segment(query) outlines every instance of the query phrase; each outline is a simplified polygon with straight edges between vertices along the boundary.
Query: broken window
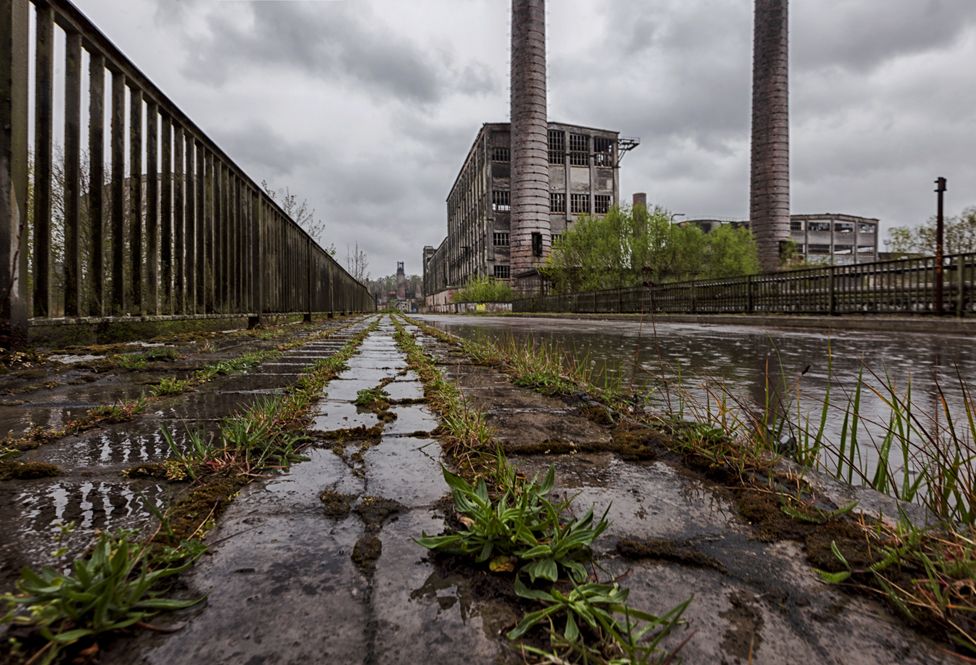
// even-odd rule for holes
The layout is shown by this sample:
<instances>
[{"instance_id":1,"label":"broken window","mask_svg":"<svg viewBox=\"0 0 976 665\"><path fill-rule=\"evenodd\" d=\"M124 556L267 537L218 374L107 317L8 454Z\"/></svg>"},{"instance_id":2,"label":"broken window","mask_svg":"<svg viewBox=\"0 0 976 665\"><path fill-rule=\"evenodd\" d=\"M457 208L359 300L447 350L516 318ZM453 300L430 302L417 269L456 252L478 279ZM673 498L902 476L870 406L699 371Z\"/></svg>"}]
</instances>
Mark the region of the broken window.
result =
<instances>
[{"instance_id":1,"label":"broken window","mask_svg":"<svg viewBox=\"0 0 976 665\"><path fill-rule=\"evenodd\" d=\"M508 279L510 276L510 265L495 265L493 271L494 277L501 279Z\"/></svg>"},{"instance_id":2,"label":"broken window","mask_svg":"<svg viewBox=\"0 0 976 665\"><path fill-rule=\"evenodd\" d=\"M492 208L494 211L505 212L510 211L510 192L507 190L494 190L492 193Z\"/></svg>"},{"instance_id":3,"label":"broken window","mask_svg":"<svg viewBox=\"0 0 976 665\"><path fill-rule=\"evenodd\" d=\"M854 224L847 222L836 222L835 225L835 232L840 233L854 233Z\"/></svg>"},{"instance_id":4,"label":"broken window","mask_svg":"<svg viewBox=\"0 0 976 665\"><path fill-rule=\"evenodd\" d=\"M496 247L509 245L509 232L493 232L493 242Z\"/></svg>"},{"instance_id":5,"label":"broken window","mask_svg":"<svg viewBox=\"0 0 976 665\"><path fill-rule=\"evenodd\" d=\"M867 223L859 223L858 226L858 232L861 234L876 234L876 229L875 225Z\"/></svg>"},{"instance_id":6,"label":"broken window","mask_svg":"<svg viewBox=\"0 0 976 665\"><path fill-rule=\"evenodd\" d=\"M565 157L565 135L563 131L559 130L548 130L548 155L549 163L554 164L563 164Z\"/></svg>"},{"instance_id":7,"label":"broken window","mask_svg":"<svg viewBox=\"0 0 976 665\"><path fill-rule=\"evenodd\" d=\"M543 243L542 234L539 232L533 232L531 237L532 241L532 249L534 257L543 257Z\"/></svg>"},{"instance_id":8,"label":"broken window","mask_svg":"<svg viewBox=\"0 0 976 665\"><path fill-rule=\"evenodd\" d=\"M808 231L813 232L830 232L831 228L831 223L826 221L812 221L808 223Z\"/></svg>"},{"instance_id":9,"label":"broken window","mask_svg":"<svg viewBox=\"0 0 976 665\"><path fill-rule=\"evenodd\" d=\"M554 192L550 194L550 213L566 213L566 198L564 193L558 193Z\"/></svg>"},{"instance_id":10,"label":"broken window","mask_svg":"<svg viewBox=\"0 0 976 665\"><path fill-rule=\"evenodd\" d=\"M610 167L614 166L613 154L614 140L609 138L598 137L594 137L594 162L596 166Z\"/></svg>"},{"instance_id":11,"label":"broken window","mask_svg":"<svg viewBox=\"0 0 976 665\"><path fill-rule=\"evenodd\" d=\"M570 164L573 166L589 166L589 155L588 136L580 134L570 134Z\"/></svg>"},{"instance_id":12,"label":"broken window","mask_svg":"<svg viewBox=\"0 0 976 665\"><path fill-rule=\"evenodd\" d=\"M571 194L571 207L570 212L573 214L586 214L590 212L590 206L589 208L590 199L589 194Z\"/></svg>"},{"instance_id":13,"label":"broken window","mask_svg":"<svg viewBox=\"0 0 976 665\"><path fill-rule=\"evenodd\" d=\"M606 214L609 212L611 196L609 195L598 195L600 194L594 196L594 213L599 214Z\"/></svg>"},{"instance_id":14,"label":"broken window","mask_svg":"<svg viewBox=\"0 0 976 665\"><path fill-rule=\"evenodd\" d=\"M790 231L803 231L803 222L799 221L791 221L790 226Z\"/></svg>"},{"instance_id":15,"label":"broken window","mask_svg":"<svg viewBox=\"0 0 976 665\"><path fill-rule=\"evenodd\" d=\"M557 245L560 241L562 236L562 234L561 234L556 233L552 234L552 242L553 246Z\"/></svg>"},{"instance_id":16,"label":"broken window","mask_svg":"<svg viewBox=\"0 0 976 665\"><path fill-rule=\"evenodd\" d=\"M506 146L505 147L497 146L492 148L492 161L497 162L510 162L510 148Z\"/></svg>"}]
</instances>

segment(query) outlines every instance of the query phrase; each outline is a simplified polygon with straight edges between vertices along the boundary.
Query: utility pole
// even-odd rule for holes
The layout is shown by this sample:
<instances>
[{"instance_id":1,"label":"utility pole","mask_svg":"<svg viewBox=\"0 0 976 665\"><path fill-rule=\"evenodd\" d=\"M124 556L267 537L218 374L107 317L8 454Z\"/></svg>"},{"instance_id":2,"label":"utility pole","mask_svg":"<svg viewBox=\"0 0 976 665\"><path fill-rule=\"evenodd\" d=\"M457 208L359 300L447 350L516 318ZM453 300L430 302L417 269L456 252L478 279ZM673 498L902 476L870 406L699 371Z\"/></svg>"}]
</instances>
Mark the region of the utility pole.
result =
<instances>
[{"instance_id":1,"label":"utility pole","mask_svg":"<svg viewBox=\"0 0 976 665\"><path fill-rule=\"evenodd\" d=\"M936 181L937 205L937 217L936 240L935 259L934 310L936 315L943 315L944 261L944 195L947 190L947 179L940 176Z\"/></svg>"}]
</instances>

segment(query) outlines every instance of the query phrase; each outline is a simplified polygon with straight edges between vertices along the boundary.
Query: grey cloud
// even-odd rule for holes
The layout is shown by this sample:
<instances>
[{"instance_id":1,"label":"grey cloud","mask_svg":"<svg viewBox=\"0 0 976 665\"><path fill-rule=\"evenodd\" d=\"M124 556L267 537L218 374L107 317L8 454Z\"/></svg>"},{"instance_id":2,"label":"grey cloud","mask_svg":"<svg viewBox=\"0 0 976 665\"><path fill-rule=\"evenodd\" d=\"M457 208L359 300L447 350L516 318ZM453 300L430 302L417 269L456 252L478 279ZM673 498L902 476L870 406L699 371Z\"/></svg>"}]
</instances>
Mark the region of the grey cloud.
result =
<instances>
[{"instance_id":1,"label":"grey cloud","mask_svg":"<svg viewBox=\"0 0 976 665\"><path fill-rule=\"evenodd\" d=\"M219 145L233 146L232 155L234 159L253 166L256 178L285 176L313 162L312 149L307 145L290 141L269 123L262 120L250 120L238 127L216 127L213 134Z\"/></svg>"},{"instance_id":2,"label":"grey cloud","mask_svg":"<svg viewBox=\"0 0 976 665\"><path fill-rule=\"evenodd\" d=\"M252 21L246 26L230 14L242 6L236 3L211 14L208 21L210 35L205 41L195 44L184 69L186 75L204 82L220 84L228 80L237 68L270 67L303 72L322 80L344 82L370 92L373 97L425 104L437 102L454 89L469 94L490 92L498 87L486 66L472 62L457 72L444 68L437 59L404 36L386 30L365 4L340 2L257 2L249 5Z\"/></svg>"}]
</instances>

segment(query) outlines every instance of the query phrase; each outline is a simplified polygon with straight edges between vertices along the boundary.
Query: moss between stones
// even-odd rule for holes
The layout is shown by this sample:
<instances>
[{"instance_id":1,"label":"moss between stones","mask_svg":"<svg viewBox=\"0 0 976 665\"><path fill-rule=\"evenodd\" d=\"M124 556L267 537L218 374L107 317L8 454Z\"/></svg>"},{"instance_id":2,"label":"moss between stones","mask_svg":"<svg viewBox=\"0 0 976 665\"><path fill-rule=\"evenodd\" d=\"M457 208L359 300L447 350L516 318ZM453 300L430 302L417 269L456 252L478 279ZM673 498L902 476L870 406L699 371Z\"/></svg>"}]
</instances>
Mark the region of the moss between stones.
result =
<instances>
[{"instance_id":1,"label":"moss between stones","mask_svg":"<svg viewBox=\"0 0 976 665\"><path fill-rule=\"evenodd\" d=\"M324 512L328 517L339 518L345 517L350 514L354 496L342 494L331 490L324 490L319 496L324 505Z\"/></svg>"},{"instance_id":2,"label":"moss between stones","mask_svg":"<svg viewBox=\"0 0 976 665\"><path fill-rule=\"evenodd\" d=\"M127 468L123 470L122 475L129 478L142 478L166 480L168 479L166 466L161 463L146 463Z\"/></svg>"},{"instance_id":3,"label":"moss between stones","mask_svg":"<svg viewBox=\"0 0 976 665\"><path fill-rule=\"evenodd\" d=\"M363 574L370 575L375 571L376 563L382 552L382 543L379 538L374 535L366 534L355 543L351 557L352 561Z\"/></svg>"},{"instance_id":4,"label":"moss between stones","mask_svg":"<svg viewBox=\"0 0 976 665\"><path fill-rule=\"evenodd\" d=\"M366 525L368 529L379 529L388 518L404 511L405 507L398 502L380 497L368 496L362 499L352 511L361 518Z\"/></svg>"},{"instance_id":5,"label":"moss between stones","mask_svg":"<svg viewBox=\"0 0 976 665\"><path fill-rule=\"evenodd\" d=\"M205 476L200 482L175 501L167 512L167 523L154 540L163 544L176 545L195 537L199 537L206 529L207 522L215 520L224 512L234 496L249 480L246 476L223 474Z\"/></svg>"},{"instance_id":6,"label":"moss between stones","mask_svg":"<svg viewBox=\"0 0 976 665\"><path fill-rule=\"evenodd\" d=\"M27 480L54 477L61 475L61 469L57 465L40 462L23 462L12 460L0 461L0 480Z\"/></svg>"}]
</instances>

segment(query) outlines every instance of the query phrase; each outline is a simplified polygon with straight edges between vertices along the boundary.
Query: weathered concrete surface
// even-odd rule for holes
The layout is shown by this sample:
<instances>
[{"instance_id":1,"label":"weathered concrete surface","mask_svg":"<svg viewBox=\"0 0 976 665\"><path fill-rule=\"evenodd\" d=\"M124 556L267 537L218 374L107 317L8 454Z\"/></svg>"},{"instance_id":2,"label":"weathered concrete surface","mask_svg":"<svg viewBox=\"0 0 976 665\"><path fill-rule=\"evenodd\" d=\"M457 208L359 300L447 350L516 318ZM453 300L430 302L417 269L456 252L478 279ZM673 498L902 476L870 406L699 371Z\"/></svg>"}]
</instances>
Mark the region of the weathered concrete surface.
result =
<instances>
[{"instance_id":1,"label":"weathered concrete surface","mask_svg":"<svg viewBox=\"0 0 976 665\"><path fill-rule=\"evenodd\" d=\"M178 663L448 663L495 662L502 650L492 604L485 603L487 620L464 579L441 579L422 548L413 541L421 532L438 533L445 527L438 503L448 491L440 475L440 446L436 440L421 437L438 425L424 405L395 403L398 389L417 400L417 377L406 369L405 357L394 345L391 325L386 320L378 332L368 337L348 368L326 387L313 430L334 435L364 423L352 417L356 390L378 386L386 379L396 419L386 425L379 441L353 439L310 450L309 461L294 466L290 473L246 488L208 538L212 552L186 577L190 595L207 595L206 605L187 616L185 628L169 636L142 635L134 642L118 643L106 656L107 663L170 665ZM350 497L353 514L328 516L319 495L325 490Z\"/></svg>"},{"instance_id":2,"label":"weathered concrete surface","mask_svg":"<svg viewBox=\"0 0 976 665\"><path fill-rule=\"evenodd\" d=\"M160 400L130 422L105 426L48 443L19 457L21 461L54 463L61 468L61 475L51 478L0 481L0 560L0 590L10 590L24 565L49 565L60 525L73 521L77 527L62 542L73 556L85 550L96 531L120 528L147 529L155 522L153 514L186 488L186 484L124 476L124 471L133 466L163 462L172 454L162 435L162 429L172 433L175 445L184 449L191 432L207 437L218 430L220 420L258 401L281 393L317 360L332 355L364 322L333 321L311 326L295 326L272 342L235 334L229 339L211 336L178 345L181 360L163 364L162 375L184 376L190 371L205 364L235 357L247 351L269 348L286 340L299 340L319 332L335 330L334 337L311 342L283 355L285 359L296 358L287 374L269 371L270 362L244 373L221 377L186 394ZM29 389L17 396L34 401L36 408L28 410L27 419L47 410L63 414L59 407L48 407L62 394L74 394L70 376L95 376L95 381L82 384L79 399L92 401L86 407L97 405L103 390L117 390L136 396L146 387L139 380L159 381L160 372L105 372L73 365L68 373L57 370L53 375L60 386L46 391L33 380L16 374L8 387ZM125 344L125 348L141 350L145 347Z\"/></svg>"},{"instance_id":3,"label":"weathered concrete surface","mask_svg":"<svg viewBox=\"0 0 976 665\"><path fill-rule=\"evenodd\" d=\"M102 660L110 664L253 663L493 663L510 661L514 655L503 636L521 613L508 596L486 593L486 585L507 583L475 567L446 567L412 540L422 532L438 533L444 529L446 488L439 474L440 444L428 435L437 422L416 395L423 392L392 341L392 328L386 320L344 372L324 390L316 423L318 445L288 473L247 487L208 537L210 551L184 579L189 597L207 595L206 602L190 611L157 619L181 629L165 636L147 633L110 645ZM686 663L937 663L954 661L926 637L909 630L880 604L820 584L795 542L763 542L737 512L729 490L699 476L666 457L634 464L603 448L610 435L566 403L511 386L499 372L465 362L453 349L412 329L470 401L500 424L516 412L537 426L507 433L501 442L516 464L530 475L556 464L557 491L573 497L575 511L608 509L611 527L597 544L595 568L604 580L614 576L630 589L633 606L660 613L693 595L683 627L668 639L672 648L688 639L680 654ZM339 411L326 416L335 403L352 407L358 384L383 385L394 402L380 432L358 440ZM618 554L618 544L624 539L668 544L667 553L642 556ZM545 443L575 441L581 452L544 455Z\"/></svg>"},{"instance_id":4,"label":"weathered concrete surface","mask_svg":"<svg viewBox=\"0 0 976 665\"><path fill-rule=\"evenodd\" d=\"M509 385L504 398L492 403L491 392L506 383L498 371L459 362L455 349L420 333L421 342L441 363L471 401L488 411L490 421L503 422L512 406L523 398L519 424L538 423L502 434L504 448L516 465L528 473L542 473L549 463L557 467L557 488L572 495L578 513L594 505L599 514L608 509L611 526L597 545L599 563L607 577L619 576L630 589L634 606L660 613L691 597L695 597L685 615L688 625L668 639L672 647L688 639L680 654L688 663L773 663L794 662L839 663L928 663L957 662L939 646L909 628L879 603L855 597L820 582L796 542L761 542L751 528L737 513L726 489L693 474L671 461L625 462L612 453L586 453L521 456L518 451L569 436L579 427L578 443L594 440L582 433L594 425L562 401ZM625 558L616 552L617 544L623 539L664 543L676 554L643 559ZM560 424L550 428L551 414L559 414Z\"/></svg>"}]
</instances>

